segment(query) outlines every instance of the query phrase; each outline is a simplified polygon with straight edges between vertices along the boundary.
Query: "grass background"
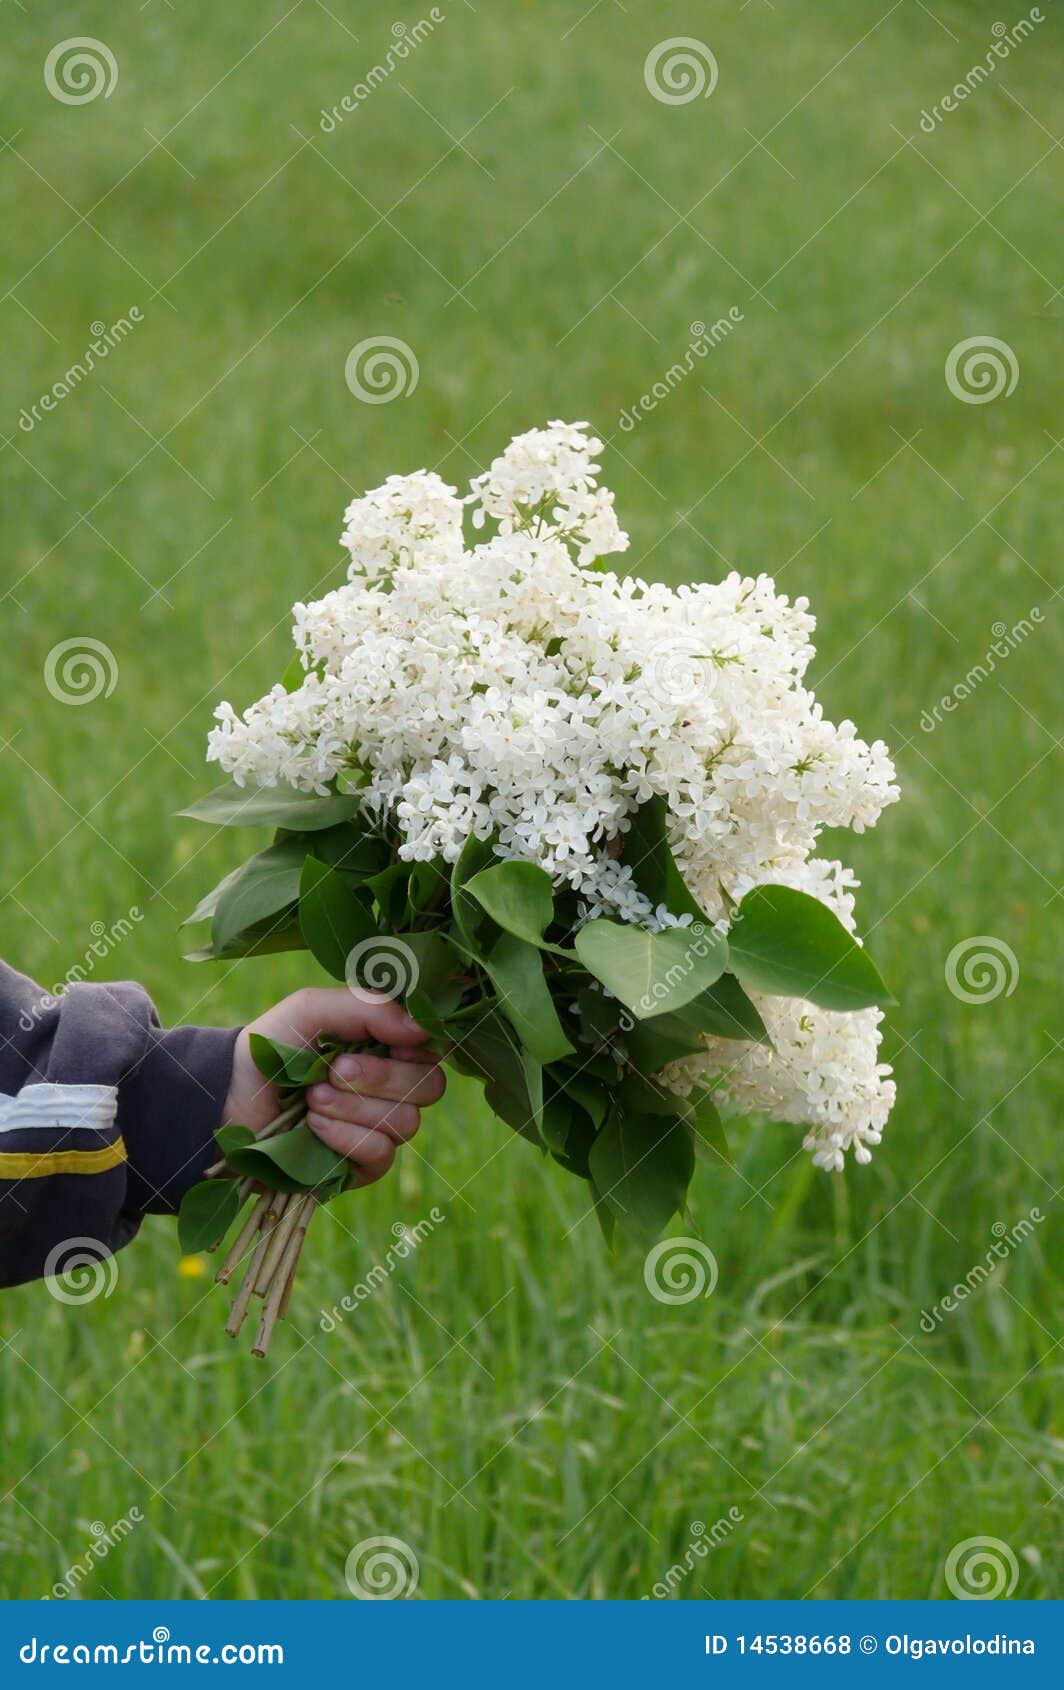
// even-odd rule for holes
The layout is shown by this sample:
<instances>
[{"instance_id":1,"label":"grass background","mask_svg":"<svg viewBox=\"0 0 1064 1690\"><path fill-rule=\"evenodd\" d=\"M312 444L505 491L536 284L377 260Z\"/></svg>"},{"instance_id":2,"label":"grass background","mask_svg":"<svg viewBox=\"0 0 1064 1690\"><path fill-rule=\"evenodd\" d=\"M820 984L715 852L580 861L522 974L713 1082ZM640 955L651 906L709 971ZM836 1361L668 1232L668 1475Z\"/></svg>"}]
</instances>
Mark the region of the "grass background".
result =
<instances>
[{"instance_id":1,"label":"grass background","mask_svg":"<svg viewBox=\"0 0 1064 1690\"><path fill-rule=\"evenodd\" d=\"M820 619L815 684L827 710L896 747L904 798L874 835L837 844L863 875L862 925L902 1002L887 1030L900 1101L874 1164L837 1180L813 1172L792 1129L754 1123L737 1136L739 1175L697 1174L692 1207L721 1268L713 1298L669 1309L648 1298L638 1266L611 1269L577 1186L496 1125L458 1083L388 1182L328 1212L272 1362L259 1365L221 1336L225 1300L179 1272L172 1227L149 1222L107 1300L68 1309L37 1285L3 1297L3 1582L8 1595L41 1595L131 1505L146 1519L80 1586L84 1595L341 1596L351 1545L387 1533L415 1550L425 1597L636 1597L648 1593L706 1525L737 1507L742 1523L677 1586L677 1596L945 1596L944 1559L959 1539L993 1535L1017 1556L1016 1596L1060 1596L1059 995L1051 948L1060 774L1051 715L1060 669L1058 566L1048 515L1059 493L1060 157L1051 119L1064 48L1054 16L929 136L919 120L991 47L995 5L945 0L672 5L464 0L331 135L317 119L387 54L393 22L368 5L281 0L200 11L78 2L3 14L4 499L0 911L3 955L48 984L84 956L97 924L144 912L95 977L144 980L168 1021L245 1019L309 975L289 957L208 973L180 962L179 919L248 845L171 818L206 785L202 745L215 701L257 697L287 660L286 607L342 576L334 537L350 493L420 464L467 479L516 431L553 417L589 417L602 434L635 571L673 581L763 568L812 601ZM70 107L50 98L41 71L51 45L74 34L103 37L120 66L112 97ZM349 348L378 333L403 338L420 363L416 392L383 406L358 403L343 380ZM699 36L720 64L714 96L671 107L647 94L643 60L667 35ZM958 402L942 374L951 347L974 334L1006 340L1020 367L1016 392L983 406ZM118 664L114 693L76 710L49 696L42 668L57 641L102 639ZM1008 944L1019 962L1012 995L965 1005L944 984L947 953L978 933ZM447 1221L332 1335L316 1319L435 1204ZM17 417L132 304L144 319L101 368L27 434ZM919 1318L1035 1205L1046 1220L962 1309L927 1335ZM730 305L744 320L652 414L626 433L617 421ZM1038 629L932 734L919 720L1031 606Z\"/></svg>"}]
</instances>

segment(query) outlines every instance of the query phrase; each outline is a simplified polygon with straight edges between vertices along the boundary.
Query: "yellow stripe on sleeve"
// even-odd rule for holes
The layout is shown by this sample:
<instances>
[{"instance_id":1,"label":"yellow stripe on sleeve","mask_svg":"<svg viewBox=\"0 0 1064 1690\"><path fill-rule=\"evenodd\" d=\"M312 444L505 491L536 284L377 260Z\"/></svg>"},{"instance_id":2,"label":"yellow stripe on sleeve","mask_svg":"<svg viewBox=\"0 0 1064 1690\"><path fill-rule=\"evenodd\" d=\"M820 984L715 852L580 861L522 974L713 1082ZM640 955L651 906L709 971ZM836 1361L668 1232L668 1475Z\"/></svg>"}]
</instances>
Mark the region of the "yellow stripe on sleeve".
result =
<instances>
[{"instance_id":1,"label":"yellow stripe on sleeve","mask_svg":"<svg viewBox=\"0 0 1064 1690\"><path fill-rule=\"evenodd\" d=\"M37 1154L29 1152L0 1152L0 1179L23 1179L42 1178L57 1174L93 1174L108 1170L126 1161L126 1147L121 1139L98 1150L65 1150Z\"/></svg>"}]
</instances>

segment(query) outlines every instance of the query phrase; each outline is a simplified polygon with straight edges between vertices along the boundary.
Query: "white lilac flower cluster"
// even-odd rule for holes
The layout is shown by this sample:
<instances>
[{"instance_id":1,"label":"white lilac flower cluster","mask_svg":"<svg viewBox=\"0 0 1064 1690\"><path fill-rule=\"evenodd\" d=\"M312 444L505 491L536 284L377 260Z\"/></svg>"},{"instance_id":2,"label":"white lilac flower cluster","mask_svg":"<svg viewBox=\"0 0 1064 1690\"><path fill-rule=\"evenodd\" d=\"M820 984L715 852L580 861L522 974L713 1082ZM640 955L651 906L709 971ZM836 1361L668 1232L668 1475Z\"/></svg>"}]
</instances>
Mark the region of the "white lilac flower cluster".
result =
<instances>
[{"instance_id":1,"label":"white lilac flower cluster","mask_svg":"<svg viewBox=\"0 0 1064 1690\"><path fill-rule=\"evenodd\" d=\"M685 1096L710 1073L718 1082L718 1089L740 1113L764 1113L776 1120L809 1125L803 1143L818 1166L841 1171L848 1148L860 1164L871 1160L871 1146L879 1144L896 1093L889 1066L878 1061L880 1009L841 1013L827 1011L793 998L755 996L773 1047L707 1037L705 1054L684 1059L667 1069L662 1082Z\"/></svg>"},{"instance_id":2,"label":"white lilac flower cluster","mask_svg":"<svg viewBox=\"0 0 1064 1690\"><path fill-rule=\"evenodd\" d=\"M830 723L804 681L815 623L804 597L789 602L766 574L672 588L591 566L628 548L608 491L598 485L600 442L581 424L554 423L516 438L462 498L431 471L393 477L349 506L341 539L351 556L347 584L295 612L294 636L308 674L295 692L277 686L241 716L222 703L207 753L238 780L322 792L348 766L366 770L365 803L399 830L403 859L456 858L467 837L496 835L501 854L533 861L580 895L587 917L606 912L653 927L673 919L649 905L615 855L633 810L657 794L668 803L674 854L700 907L724 931L730 903L758 882L783 881L820 897L852 928L852 876L839 864L811 857L823 827L869 827L898 793L887 748L858 738L852 722ZM847 1147L865 1161L894 1099L887 1069L878 1063L878 1011L836 1015L794 999L758 1000L776 1049L709 1040L705 1055L677 1065L666 1078L682 1089L712 1069L737 1107L811 1124L807 1145L822 1166L840 1167ZM476 532L491 518L495 533L471 545L462 532L466 505Z\"/></svg>"}]
</instances>

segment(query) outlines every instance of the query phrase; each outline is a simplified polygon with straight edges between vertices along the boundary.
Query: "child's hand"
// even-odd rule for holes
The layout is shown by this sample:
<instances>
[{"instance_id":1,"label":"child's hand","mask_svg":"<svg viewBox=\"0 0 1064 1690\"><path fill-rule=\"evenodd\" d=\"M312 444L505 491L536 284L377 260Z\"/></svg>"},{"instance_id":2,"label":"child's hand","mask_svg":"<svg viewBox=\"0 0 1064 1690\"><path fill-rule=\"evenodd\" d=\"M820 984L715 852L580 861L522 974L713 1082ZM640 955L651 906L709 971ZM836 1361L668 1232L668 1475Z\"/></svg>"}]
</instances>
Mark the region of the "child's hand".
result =
<instances>
[{"instance_id":1,"label":"child's hand","mask_svg":"<svg viewBox=\"0 0 1064 1690\"><path fill-rule=\"evenodd\" d=\"M421 1048L428 1037L396 1001L363 992L356 998L347 989L308 988L287 997L240 1033L235 1049L232 1078L222 1122L240 1122L258 1132L279 1113L278 1090L257 1070L250 1053L249 1034L258 1032L296 1046L310 1045L320 1033L343 1042L374 1040L389 1046L389 1056L341 1055L332 1064L328 1081L307 1088L308 1124L330 1148L350 1159L360 1172L360 1185L372 1184L389 1170L398 1146L413 1137L420 1125L420 1108L440 1099L446 1082L437 1059Z\"/></svg>"}]
</instances>

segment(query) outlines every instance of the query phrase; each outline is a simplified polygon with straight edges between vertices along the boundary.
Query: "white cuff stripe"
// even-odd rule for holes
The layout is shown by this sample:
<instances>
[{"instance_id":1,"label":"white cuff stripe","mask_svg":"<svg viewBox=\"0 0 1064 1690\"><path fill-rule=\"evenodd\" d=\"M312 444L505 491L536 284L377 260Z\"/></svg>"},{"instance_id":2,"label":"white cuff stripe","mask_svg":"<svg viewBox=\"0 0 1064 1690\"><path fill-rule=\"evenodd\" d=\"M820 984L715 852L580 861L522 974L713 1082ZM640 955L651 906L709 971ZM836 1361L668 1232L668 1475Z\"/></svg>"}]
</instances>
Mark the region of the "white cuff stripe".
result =
<instances>
[{"instance_id":1,"label":"white cuff stripe","mask_svg":"<svg viewBox=\"0 0 1064 1690\"><path fill-rule=\"evenodd\" d=\"M77 1129L105 1133L114 1125L117 1109L117 1087L87 1084L30 1083L14 1096L0 1094L0 1134L26 1130L47 1130L51 1131Z\"/></svg>"}]
</instances>

